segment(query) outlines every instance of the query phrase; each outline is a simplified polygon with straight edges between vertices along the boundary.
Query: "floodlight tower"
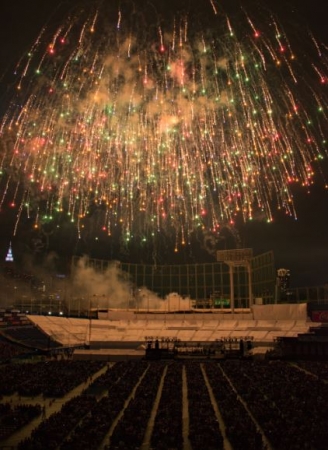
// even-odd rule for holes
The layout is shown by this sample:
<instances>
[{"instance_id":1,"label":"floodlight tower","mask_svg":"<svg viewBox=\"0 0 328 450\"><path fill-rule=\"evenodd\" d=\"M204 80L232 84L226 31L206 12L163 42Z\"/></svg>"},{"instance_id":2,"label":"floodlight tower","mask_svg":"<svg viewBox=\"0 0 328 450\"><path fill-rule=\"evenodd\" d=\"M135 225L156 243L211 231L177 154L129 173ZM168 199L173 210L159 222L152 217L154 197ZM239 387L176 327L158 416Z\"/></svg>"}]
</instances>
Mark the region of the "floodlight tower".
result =
<instances>
[{"instance_id":1,"label":"floodlight tower","mask_svg":"<svg viewBox=\"0 0 328 450\"><path fill-rule=\"evenodd\" d=\"M235 267L245 267L247 271L248 277L248 287L249 307L253 305L252 284L251 261L253 255L253 250L249 248L243 249L221 250L217 251L217 262L223 262L229 266L230 284L230 300L231 312L234 313L234 270Z\"/></svg>"}]
</instances>

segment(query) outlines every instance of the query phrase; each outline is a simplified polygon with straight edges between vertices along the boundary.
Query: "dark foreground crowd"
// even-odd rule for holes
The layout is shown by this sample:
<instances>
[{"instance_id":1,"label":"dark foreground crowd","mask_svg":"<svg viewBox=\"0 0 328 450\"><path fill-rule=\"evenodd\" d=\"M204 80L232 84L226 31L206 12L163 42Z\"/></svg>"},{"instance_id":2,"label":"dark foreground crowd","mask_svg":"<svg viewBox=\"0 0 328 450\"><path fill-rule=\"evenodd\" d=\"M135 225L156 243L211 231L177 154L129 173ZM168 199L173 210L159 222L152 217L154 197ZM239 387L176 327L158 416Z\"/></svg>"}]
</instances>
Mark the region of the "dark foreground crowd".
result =
<instances>
[{"instance_id":1,"label":"dark foreground crowd","mask_svg":"<svg viewBox=\"0 0 328 450\"><path fill-rule=\"evenodd\" d=\"M9 364L0 366L0 391L1 401L0 442L36 417L42 418L29 436L22 439L18 446L19 450L58 449L64 450L85 449L140 449L142 445L155 450L182 449L187 440L191 449L224 449L224 439L228 439L233 449L248 450L259 450L269 448L283 450L326 450L328 439L328 362L312 362L289 363L284 361L238 360L218 361L209 360L159 361L128 361L111 364L100 362L66 360L34 363ZM31 407L26 404L29 398L40 394L45 398L63 397L61 410L43 418L42 405ZM81 394L65 399L67 392L82 383L86 384ZM16 408L7 401L10 395L21 395L21 404ZM91 378L97 372L99 376Z\"/></svg>"}]
</instances>

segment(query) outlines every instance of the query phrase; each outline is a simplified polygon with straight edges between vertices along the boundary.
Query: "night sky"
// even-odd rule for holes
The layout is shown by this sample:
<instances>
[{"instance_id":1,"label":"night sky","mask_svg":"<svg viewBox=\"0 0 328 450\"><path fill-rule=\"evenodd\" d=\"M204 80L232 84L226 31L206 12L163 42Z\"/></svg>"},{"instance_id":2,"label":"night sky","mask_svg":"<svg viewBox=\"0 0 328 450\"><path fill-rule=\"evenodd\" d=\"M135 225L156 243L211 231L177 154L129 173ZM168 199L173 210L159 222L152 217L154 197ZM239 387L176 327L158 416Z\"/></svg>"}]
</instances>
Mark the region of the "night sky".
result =
<instances>
[{"instance_id":1,"label":"night sky","mask_svg":"<svg viewBox=\"0 0 328 450\"><path fill-rule=\"evenodd\" d=\"M328 189L324 190L325 181L328 186L328 163L326 159L317 171L316 183L308 189L294 187L294 197L298 220L275 211L274 223L269 224L260 220L245 224L237 224L240 245L244 247L252 247L256 254L273 250L277 268L282 267L291 269L291 282L293 286L303 286L320 285L328 282ZM2 115L12 81L11 74L14 65L23 52L29 49L42 26L47 22L59 21L60 14L71 6L81 2L70 0L61 3L51 0L18 0L12 1L2 0L0 8L0 76L0 110ZM136 262L178 263L209 262L215 260L208 253L200 241L195 236L195 242L184 252L178 255L170 254L165 242L160 243L158 250L146 249L142 254L136 245L128 250L122 249L115 240L104 241L96 235L91 224L83 242L79 242L76 231L70 224L62 223L61 228L45 230L42 236L42 252L55 251L68 262L71 255L87 253L92 257L125 260ZM313 0L270 0L265 3L277 13L282 21L295 24L300 19L306 23L318 39L328 44L326 2ZM23 228L16 237L12 239L12 229L16 213L4 206L0 214L0 258L4 259L10 239L13 243L18 260L23 253L29 253L37 257L38 234L33 230L28 220L25 221ZM256 1L246 0L241 2L224 0L216 2L230 9L240 4L247 10L249 4L254 5ZM221 248L229 248L234 245L231 233L227 230L220 243ZM208 0L198 0L198 5L208 4ZM164 0L164 4L173 5L176 3ZM155 4L162 0L154 0Z\"/></svg>"}]
</instances>

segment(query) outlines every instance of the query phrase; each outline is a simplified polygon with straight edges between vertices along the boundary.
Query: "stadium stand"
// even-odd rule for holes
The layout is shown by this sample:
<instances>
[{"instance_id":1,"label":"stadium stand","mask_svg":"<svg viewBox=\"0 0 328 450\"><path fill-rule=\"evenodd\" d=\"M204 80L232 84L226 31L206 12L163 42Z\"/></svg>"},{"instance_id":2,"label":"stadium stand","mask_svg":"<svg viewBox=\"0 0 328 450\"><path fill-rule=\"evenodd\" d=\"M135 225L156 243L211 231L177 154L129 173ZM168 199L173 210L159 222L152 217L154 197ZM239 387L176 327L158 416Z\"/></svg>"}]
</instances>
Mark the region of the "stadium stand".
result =
<instances>
[{"instance_id":1,"label":"stadium stand","mask_svg":"<svg viewBox=\"0 0 328 450\"><path fill-rule=\"evenodd\" d=\"M295 305L295 313L289 305L285 310L299 319L281 318L282 314L281 304L278 309L278 318L274 318L274 305L269 305L272 318L268 319L265 307L257 307L254 315L259 318L250 319L248 314L246 318L236 320L233 316L218 314L213 313L209 314L203 313L191 314L187 316L176 314L162 314L152 313L147 315L131 311L110 311L107 315L109 319L95 319L89 320L85 319L41 316L29 316L29 320L42 329L47 334L53 337L64 346L71 346L85 344L92 346L93 342L103 342L106 348L106 340L111 343L115 341L125 343L131 342L131 345L143 343L146 335L156 336L160 339L179 339L183 341L205 341L209 342L224 338L232 338L239 339L252 337L255 343L260 342L273 343L278 337L289 336L296 336L300 333L306 332L309 328L309 322L303 306ZM298 318L303 314L303 319ZM98 317L104 317L100 313Z\"/></svg>"}]
</instances>

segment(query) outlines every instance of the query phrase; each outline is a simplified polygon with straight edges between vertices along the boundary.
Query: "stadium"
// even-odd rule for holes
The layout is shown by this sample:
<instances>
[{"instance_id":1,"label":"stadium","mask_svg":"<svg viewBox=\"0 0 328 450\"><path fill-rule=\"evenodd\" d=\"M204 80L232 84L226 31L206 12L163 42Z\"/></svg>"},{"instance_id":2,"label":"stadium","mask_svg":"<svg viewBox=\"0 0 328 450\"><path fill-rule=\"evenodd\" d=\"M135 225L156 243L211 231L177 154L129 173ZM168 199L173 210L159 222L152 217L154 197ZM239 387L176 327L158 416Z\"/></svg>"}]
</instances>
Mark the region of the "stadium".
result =
<instances>
[{"instance_id":1,"label":"stadium","mask_svg":"<svg viewBox=\"0 0 328 450\"><path fill-rule=\"evenodd\" d=\"M43 334L46 342L40 349L52 351L53 347L69 349L74 358L102 358L106 360L144 357L146 348L167 346L168 341L176 348L198 346L204 352L214 346L219 354L233 353L243 342L251 353L265 353L277 347L277 342L292 343L299 346L299 336L304 336L322 328L324 320L325 290L317 288L318 299L301 300L302 292L285 292L277 283L273 252L253 256L252 248L217 251L217 263L206 264L153 266L139 264L122 264L118 262L73 257L70 277L57 277L48 287L46 282L39 280L39 288L31 289L30 277L25 290L15 288L19 293L9 309L2 309L1 325L2 335L10 340L28 343L27 326ZM326 348L314 348L312 336L312 346L303 351L309 356L327 356ZM17 271L10 272L7 260L6 273L11 275L15 284L19 284ZM33 336L30 346L38 348ZM26 277L21 277L21 284L26 286ZM303 290L303 296L309 293Z\"/></svg>"},{"instance_id":2,"label":"stadium","mask_svg":"<svg viewBox=\"0 0 328 450\"><path fill-rule=\"evenodd\" d=\"M92 285L108 276L113 289L104 295L85 292L84 297L75 298L68 289L53 288L53 295L47 295L46 288L31 290L31 299L17 298L12 308L5 308L0 312L1 334L1 409L0 436L1 448L122 449L195 449L199 448L218 449L242 449L287 448L324 448L327 430L326 402L319 400L326 398L328 341L323 322L324 314L305 302L286 303L278 300L272 252L254 257L250 249L221 252L216 264L156 267L128 265L97 260L83 260L83 271L79 260L73 258L71 278L75 278L79 270L84 281L91 272ZM296 424L304 413L301 404L305 403L311 413L297 437L279 432L282 426ZM58 278L59 287L68 283L66 279Z\"/></svg>"},{"instance_id":3,"label":"stadium","mask_svg":"<svg viewBox=\"0 0 328 450\"><path fill-rule=\"evenodd\" d=\"M323 450L327 425L324 403L320 399L325 399L328 349L328 338L325 326L324 298L298 302L296 293L289 297L295 300L287 304L276 285L273 254L269 253L253 257L250 248L219 252L217 263L191 266L169 266L152 268L144 265L128 265L98 260L72 260L71 278L91 279L93 290L85 291L84 297L71 295L74 284L60 277L49 294L45 284L37 283L40 289L32 289L29 299L17 297L11 308L3 308L0 313L1 333L1 400L2 416L0 427L1 448L33 449L38 448L153 449L242 448L256 449L273 448L311 448L298 446L305 443ZM300 406L304 400L311 414L298 437L278 432L284 423L296 423L304 413ZM94 283L103 285L104 276L108 278L111 289L104 294L94 288ZM322 288L316 288L317 295L322 295ZM285 394L277 396L283 385ZM313 420L318 432L313 433ZM17 271L14 282L18 286Z\"/></svg>"}]
</instances>

